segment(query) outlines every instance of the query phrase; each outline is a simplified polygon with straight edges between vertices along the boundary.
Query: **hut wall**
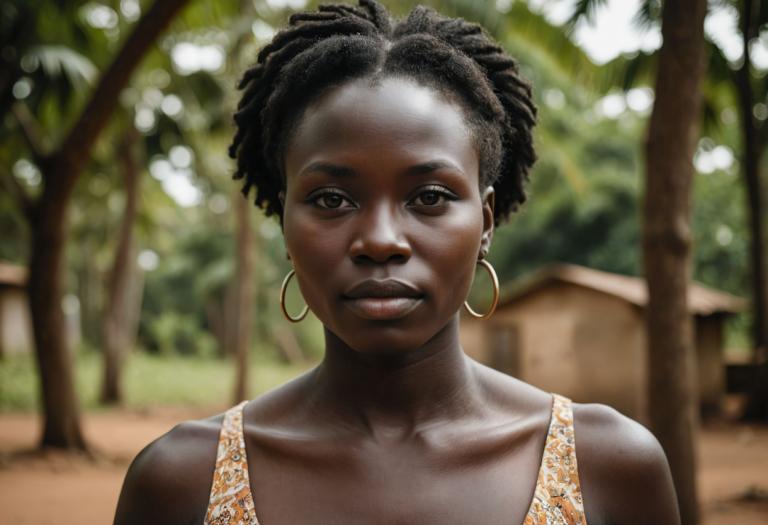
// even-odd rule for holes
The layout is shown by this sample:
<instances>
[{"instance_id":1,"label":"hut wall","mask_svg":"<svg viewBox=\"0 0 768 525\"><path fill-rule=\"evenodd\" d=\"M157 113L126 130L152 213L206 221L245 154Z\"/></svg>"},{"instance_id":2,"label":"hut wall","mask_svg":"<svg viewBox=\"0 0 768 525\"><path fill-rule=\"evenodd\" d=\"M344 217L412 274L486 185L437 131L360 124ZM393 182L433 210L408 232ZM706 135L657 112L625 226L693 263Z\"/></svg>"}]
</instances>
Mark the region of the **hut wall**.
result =
<instances>
[{"instance_id":1,"label":"hut wall","mask_svg":"<svg viewBox=\"0 0 768 525\"><path fill-rule=\"evenodd\" d=\"M24 289L19 287L0 286L0 357L26 352L32 350L31 329L31 322L28 311L28 306Z\"/></svg>"},{"instance_id":2,"label":"hut wall","mask_svg":"<svg viewBox=\"0 0 768 525\"><path fill-rule=\"evenodd\" d=\"M484 333L486 345L494 340L497 345L508 340L518 354L511 360L519 378L540 388L573 397L579 390L575 349L573 345L573 335L576 316L574 310L568 305L572 300L570 288L560 285L553 285L531 294L497 311ZM494 354L499 354L500 350L486 350L486 358ZM485 362L493 366L490 360ZM510 335L501 336L505 332Z\"/></svg>"},{"instance_id":3,"label":"hut wall","mask_svg":"<svg viewBox=\"0 0 768 525\"><path fill-rule=\"evenodd\" d=\"M587 289L581 289L578 297L579 305L574 306L578 311L574 341L578 356L577 362L580 390L574 397L577 401L605 403L631 418L647 423L647 361L645 347L646 339L642 311L633 305L621 299Z\"/></svg>"},{"instance_id":4,"label":"hut wall","mask_svg":"<svg viewBox=\"0 0 768 525\"><path fill-rule=\"evenodd\" d=\"M606 404L643 423L648 424L646 335L642 309L620 298L569 283L553 282L536 289L507 305L502 305L491 319L483 321L462 316L461 339L465 351L475 359L545 390L560 393L580 402L597 402ZM720 408L725 389L725 372L723 360L723 315L695 316L698 386L703 413L716 413Z\"/></svg>"},{"instance_id":5,"label":"hut wall","mask_svg":"<svg viewBox=\"0 0 768 525\"><path fill-rule=\"evenodd\" d=\"M563 394L578 402L596 402L608 404L625 414L641 421L646 421L645 392L646 362L644 350L645 339L641 311L625 301L599 292L566 283L552 283L499 309L492 319L485 321L462 319L462 341L468 354L486 364L511 374L544 390ZM511 351L506 360L500 358L505 346Z\"/></svg>"},{"instance_id":6,"label":"hut wall","mask_svg":"<svg viewBox=\"0 0 768 525\"><path fill-rule=\"evenodd\" d=\"M706 317L696 316L695 331L697 357L698 383L701 406L704 413L715 413L719 412L725 389L725 369L723 361L723 315L711 315Z\"/></svg>"},{"instance_id":7,"label":"hut wall","mask_svg":"<svg viewBox=\"0 0 768 525\"><path fill-rule=\"evenodd\" d=\"M462 313L460 328L460 340L462 347L467 355L482 363L490 365L489 350L485 342L486 321L471 318L463 312Z\"/></svg>"}]
</instances>

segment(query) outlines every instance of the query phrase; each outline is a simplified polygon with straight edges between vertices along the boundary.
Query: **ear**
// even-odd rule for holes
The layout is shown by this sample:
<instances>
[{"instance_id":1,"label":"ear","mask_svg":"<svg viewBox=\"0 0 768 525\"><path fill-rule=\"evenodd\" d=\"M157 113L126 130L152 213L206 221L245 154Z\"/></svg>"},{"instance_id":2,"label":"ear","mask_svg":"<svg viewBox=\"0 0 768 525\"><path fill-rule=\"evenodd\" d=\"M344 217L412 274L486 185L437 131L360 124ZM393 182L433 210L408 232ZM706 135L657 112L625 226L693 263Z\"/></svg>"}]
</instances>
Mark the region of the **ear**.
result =
<instances>
[{"instance_id":1,"label":"ear","mask_svg":"<svg viewBox=\"0 0 768 525\"><path fill-rule=\"evenodd\" d=\"M483 231L481 239L480 248L478 259L483 259L487 256L490 249L492 239L494 231L494 222L495 191L493 186L488 186L483 192L482 198L483 222Z\"/></svg>"}]
</instances>

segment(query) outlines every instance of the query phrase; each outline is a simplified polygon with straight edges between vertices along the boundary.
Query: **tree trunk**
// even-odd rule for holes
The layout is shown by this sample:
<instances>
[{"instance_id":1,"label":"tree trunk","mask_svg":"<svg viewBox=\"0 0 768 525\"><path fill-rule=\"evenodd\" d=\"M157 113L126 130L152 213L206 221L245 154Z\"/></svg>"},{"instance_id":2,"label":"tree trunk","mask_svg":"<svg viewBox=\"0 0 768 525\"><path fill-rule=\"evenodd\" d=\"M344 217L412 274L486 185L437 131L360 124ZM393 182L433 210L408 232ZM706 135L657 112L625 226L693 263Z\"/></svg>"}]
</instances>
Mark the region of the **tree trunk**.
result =
<instances>
[{"instance_id":1,"label":"tree trunk","mask_svg":"<svg viewBox=\"0 0 768 525\"><path fill-rule=\"evenodd\" d=\"M302 350L300 345L292 331L284 327L276 329L275 336L276 348L280 357L286 362L292 364L296 364L306 362L307 359Z\"/></svg>"},{"instance_id":2,"label":"tree trunk","mask_svg":"<svg viewBox=\"0 0 768 525\"><path fill-rule=\"evenodd\" d=\"M127 83L131 74L157 37L188 0L156 0L135 26L111 65L104 74L85 108L56 151L47 156L39 151L33 151L35 158L39 159L43 182L43 191L34 207L32 222L29 283L28 288L37 360L40 374L44 419L42 445L72 449L85 449L86 445L82 436L72 368L72 357L68 351L61 305L63 292L64 250L67 234L67 213L73 187L86 164L95 141L105 126L117 103L118 95Z\"/></svg>"},{"instance_id":3,"label":"tree trunk","mask_svg":"<svg viewBox=\"0 0 768 525\"><path fill-rule=\"evenodd\" d=\"M662 21L663 44L659 54L654 105L650 120L646 148L646 183L643 212L643 264L648 286L647 325L649 368L649 406L651 426L667 454L676 488L683 525L694 525L698 519L695 467L695 435L697 424L697 399L692 322L687 305L691 252L690 216L691 212L692 159L698 134L701 103L701 82L705 71L703 22L706 10L706 0L668 0L663 4Z\"/></svg>"},{"instance_id":4,"label":"tree trunk","mask_svg":"<svg viewBox=\"0 0 768 525\"><path fill-rule=\"evenodd\" d=\"M87 449L80 425L78 400L76 394L72 355L62 308L64 284L63 258L68 229L66 207L71 192L58 191L54 184L46 184L36 206L32 221L28 292L35 345L35 354L39 372L42 409L44 419L41 445L81 450ZM53 167L48 180L56 181L57 173Z\"/></svg>"},{"instance_id":5,"label":"tree trunk","mask_svg":"<svg viewBox=\"0 0 768 525\"><path fill-rule=\"evenodd\" d=\"M222 300L213 293L204 303L204 308L206 316L207 324L218 344L219 354L223 357L225 356L226 340L226 320L223 314Z\"/></svg>"},{"instance_id":6,"label":"tree trunk","mask_svg":"<svg viewBox=\"0 0 768 525\"><path fill-rule=\"evenodd\" d=\"M253 319L255 306L254 301L254 272L255 248L254 237L249 219L249 201L237 192L234 198L235 202L237 255L236 293L237 300L236 317L235 376L234 403L238 403L242 400L247 399L248 394L247 390L249 354L251 343Z\"/></svg>"},{"instance_id":7,"label":"tree trunk","mask_svg":"<svg viewBox=\"0 0 768 525\"><path fill-rule=\"evenodd\" d=\"M80 317L83 339L94 348L101 348L103 344L101 324L104 299L104 276L99 269L94 257L85 257L79 270L77 278L77 293L80 304ZM78 246L83 253L90 254L96 253L97 240L88 237Z\"/></svg>"},{"instance_id":8,"label":"tree trunk","mask_svg":"<svg viewBox=\"0 0 768 525\"><path fill-rule=\"evenodd\" d=\"M222 350L223 355L228 356L237 354L239 331L238 314L238 310L240 298L239 291L238 270L236 267L234 280L225 286L222 302L222 309L224 320L224 344ZM236 246L239 241L235 239ZM238 227L236 222L236 228Z\"/></svg>"},{"instance_id":9,"label":"tree trunk","mask_svg":"<svg viewBox=\"0 0 768 525\"><path fill-rule=\"evenodd\" d=\"M752 75L749 42L758 35L758 17L754 9L759 9L759 2L744 0L740 17L743 47L743 61L736 74L736 81L743 148L743 169L749 217L751 284L753 312L752 329L752 340L754 351L754 364L760 367L743 417L748 420L768 420L768 361L765 354L768 350L768 284L766 280L766 274L762 193L759 168L761 152L759 141L759 126L752 110L755 103L752 85Z\"/></svg>"},{"instance_id":10,"label":"tree trunk","mask_svg":"<svg viewBox=\"0 0 768 525\"><path fill-rule=\"evenodd\" d=\"M108 282L107 302L102 325L103 329L104 375L100 401L105 404L119 404L123 402L122 377L122 365L129 350L132 337L131 315L132 315L136 269L133 230L137 212L137 199L140 176L140 169L136 161L136 147L139 139L138 132L131 126L125 135L118 153L124 183L125 203L114 260Z\"/></svg>"}]
</instances>

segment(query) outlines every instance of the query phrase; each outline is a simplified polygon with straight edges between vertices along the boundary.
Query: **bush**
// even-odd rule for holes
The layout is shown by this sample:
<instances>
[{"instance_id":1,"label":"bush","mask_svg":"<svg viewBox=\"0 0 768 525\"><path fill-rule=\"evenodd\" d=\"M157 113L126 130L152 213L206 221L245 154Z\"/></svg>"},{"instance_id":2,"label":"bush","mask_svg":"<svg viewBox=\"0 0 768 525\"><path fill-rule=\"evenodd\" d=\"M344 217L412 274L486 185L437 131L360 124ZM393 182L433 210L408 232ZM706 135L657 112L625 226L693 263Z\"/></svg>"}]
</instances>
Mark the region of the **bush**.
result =
<instances>
[{"instance_id":1,"label":"bush","mask_svg":"<svg viewBox=\"0 0 768 525\"><path fill-rule=\"evenodd\" d=\"M159 354L166 356L177 354L188 356L213 357L216 353L216 342L210 333L202 329L194 316L171 311L149 320L149 334L151 339L157 345L156 349Z\"/></svg>"}]
</instances>

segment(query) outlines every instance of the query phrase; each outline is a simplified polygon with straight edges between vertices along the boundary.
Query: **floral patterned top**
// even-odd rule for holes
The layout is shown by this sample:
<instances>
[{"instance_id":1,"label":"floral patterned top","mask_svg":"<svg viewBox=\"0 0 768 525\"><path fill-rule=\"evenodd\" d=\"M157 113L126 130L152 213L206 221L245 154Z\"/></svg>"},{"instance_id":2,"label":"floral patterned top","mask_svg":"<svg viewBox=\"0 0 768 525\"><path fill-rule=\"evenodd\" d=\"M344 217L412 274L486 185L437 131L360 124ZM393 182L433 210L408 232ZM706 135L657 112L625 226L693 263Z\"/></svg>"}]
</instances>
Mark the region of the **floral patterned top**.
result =
<instances>
[{"instance_id":1,"label":"floral patterned top","mask_svg":"<svg viewBox=\"0 0 768 525\"><path fill-rule=\"evenodd\" d=\"M553 393L552 413L534 495L523 525L586 525L576 459L573 417L571 400ZM220 434L215 471L204 525L259 525L250 486L243 430L243 409L247 400L226 411Z\"/></svg>"},{"instance_id":2,"label":"floral patterned top","mask_svg":"<svg viewBox=\"0 0 768 525\"><path fill-rule=\"evenodd\" d=\"M574 426L571 400L553 393L553 402L552 413L533 499L523 525L586 525L576 459Z\"/></svg>"},{"instance_id":3,"label":"floral patterned top","mask_svg":"<svg viewBox=\"0 0 768 525\"><path fill-rule=\"evenodd\" d=\"M251 492L243 430L243 408L248 401L244 401L236 406L229 409L225 414L219 438L216 464L213 477L213 481L207 510L204 525L259 525L256 517L254 504Z\"/></svg>"}]
</instances>

